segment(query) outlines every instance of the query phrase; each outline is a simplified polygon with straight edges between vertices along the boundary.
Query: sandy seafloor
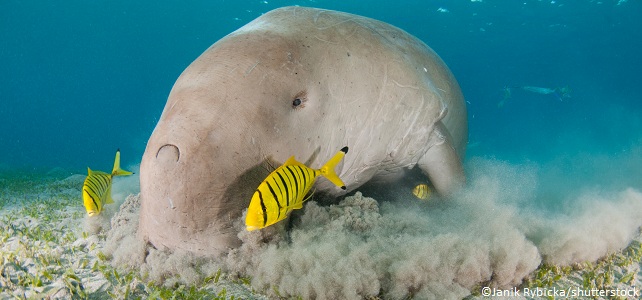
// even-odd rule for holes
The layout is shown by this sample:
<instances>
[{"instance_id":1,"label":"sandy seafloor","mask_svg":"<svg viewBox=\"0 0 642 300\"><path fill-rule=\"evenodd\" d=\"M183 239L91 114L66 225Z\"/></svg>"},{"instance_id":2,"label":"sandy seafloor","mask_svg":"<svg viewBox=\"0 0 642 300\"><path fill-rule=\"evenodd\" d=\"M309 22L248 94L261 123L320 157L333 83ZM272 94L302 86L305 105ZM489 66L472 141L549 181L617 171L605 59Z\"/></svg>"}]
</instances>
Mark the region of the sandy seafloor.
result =
<instances>
[{"instance_id":1,"label":"sandy seafloor","mask_svg":"<svg viewBox=\"0 0 642 300\"><path fill-rule=\"evenodd\" d=\"M519 299L562 299L566 297L524 297L523 290L540 287L549 291L573 289L635 289L640 287L640 260L642 256L642 236L637 232L634 239L623 249L612 251L597 260L565 265L540 264L537 269L524 276L524 281L516 285L520 295L510 292L510 286L499 286L495 277L501 274L495 270L488 281L468 283L470 289L462 291L463 282L445 292L437 284L432 287L414 287L400 288L399 284L382 284L381 290L356 289L352 291L316 293L304 289L301 295L293 295L285 284L271 286L268 280L255 278L242 274L238 265L204 260L185 255L174 255L144 250L143 263L135 263L136 250L119 257L118 252L126 248L145 247L133 240L139 203L137 178L115 181L113 193L117 203L109 206L99 217L88 219L81 203L80 191L85 175L69 175L59 170L53 170L47 174L3 173L1 178L0 221L0 299L107 299L111 298L126 299L271 299L348 297L358 299L418 298ZM349 214L332 214L337 211L350 212L355 219L369 210L385 216L385 205L378 206L375 201L358 193L330 209L313 211L320 206L315 203L307 203L303 219L310 218L334 223ZM506 289L500 297L483 297L485 287ZM366 218L352 224L354 231L370 226ZM277 251L282 242L274 239L264 252ZM589 297L586 299L633 299L637 297ZM311 237L319 233L302 225L300 232L310 232ZM250 254L251 249L244 249L234 255ZM329 221L320 215L328 211ZM447 269L435 276L447 276ZM421 294L422 289L434 292ZM336 241L336 247L341 247L341 241ZM504 259L511 259L509 254L504 254ZM389 271L388 276L399 276Z\"/></svg>"}]
</instances>

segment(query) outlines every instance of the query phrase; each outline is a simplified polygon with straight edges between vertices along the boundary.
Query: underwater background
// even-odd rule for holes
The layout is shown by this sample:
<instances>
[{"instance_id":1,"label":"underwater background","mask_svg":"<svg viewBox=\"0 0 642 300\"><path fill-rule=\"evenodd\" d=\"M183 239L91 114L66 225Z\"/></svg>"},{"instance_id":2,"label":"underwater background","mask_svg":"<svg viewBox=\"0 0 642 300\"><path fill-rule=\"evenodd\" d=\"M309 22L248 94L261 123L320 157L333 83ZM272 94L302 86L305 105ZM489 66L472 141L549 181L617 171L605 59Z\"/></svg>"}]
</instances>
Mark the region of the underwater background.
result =
<instances>
[{"instance_id":1,"label":"underwater background","mask_svg":"<svg viewBox=\"0 0 642 300\"><path fill-rule=\"evenodd\" d=\"M438 298L462 298L490 278L503 287L518 285L528 275L530 285L565 266L562 286L577 284L594 270L615 269L616 284L640 285L642 205L642 33L642 0L578 1L549 0L373 1L22 1L8 0L0 2L0 161L1 253L29 257L29 249L41 247L42 236L18 246L36 228L49 226L46 215L64 216L65 222L53 222L62 237L53 242L63 246L59 266L69 261L85 285L92 281L111 282L112 290L97 285L86 289L111 295L126 285L105 265L109 262L149 271L149 278L158 283L174 270L185 271L178 276L192 283L204 282L209 273L189 269L195 265L213 272L223 270L252 290L293 296L314 293L332 298L337 283L356 296L384 294L385 298L406 298L416 282L424 283L423 292ZM450 204L422 204L411 198L373 200L357 192L332 208L309 202L289 244L268 245L243 234L244 247L233 252L221 262L199 265L177 255L154 252L140 259L145 247L134 242L139 184L134 176L113 185L116 203L100 222L86 219L79 191L87 169L111 170L115 149L121 148L122 167L136 172L149 137L160 116L172 86L182 71L214 42L271 9L288 5L312 6L357 14L390 23L421 39L441 56L457 78L468 104L469 137L465 163L469 186ZM10 175L15 172L54 174L54 179L42 177L42 185ZM357 211L370 228L361 233L347 217ZM305 278L299 274L311 259L317 259L319 270L304 270L318 277ZM352 281L331 281L342 265ZM606 256L611 258L583 268L576 265L595 261ZM157 295L147 288L138 288L139 295ZM16 290L0 281L0 292ZM624 259L630 262L619 269L610 267ZM10 282L28 273L17 269ZM309 280L312 292L295 280ZM60 266L59 277L74 279ZM122 221L108 231L110 218ZM297 254L301 264L288 265ZM390 241L391 232L405 234ZM53 286L55 280L42 275ZM18 207L20 201L33 204Z\"/></svg>"},{"instance_id":2,"label":"underwater background","mask_svg":"<svg viewBox=\"0 0 642 300\"><path fill-rule=\"evenodd\" d=\"M458 80L468 103L470 138L468 155L488 155L509 161L550 160L560 156L589 152L604 155L619 155L640 143L642 135L642 58L641 1L563 1L493 1L489 0L457 1L276 1L115 1L7 1L0 2L0 144L0 165L4 168L64 168L79 174L89 165L109 170L114 150L120 148L123 154L123 165L138 163L175 80L194 59L217 40L267 11L285 5L310 6L344 11L382 20L408 31L433 48L449 66ZM571 97L560 102L554 96L518 91L500 108L504 86L569 87Z\"/></svg>"}]
</instances>

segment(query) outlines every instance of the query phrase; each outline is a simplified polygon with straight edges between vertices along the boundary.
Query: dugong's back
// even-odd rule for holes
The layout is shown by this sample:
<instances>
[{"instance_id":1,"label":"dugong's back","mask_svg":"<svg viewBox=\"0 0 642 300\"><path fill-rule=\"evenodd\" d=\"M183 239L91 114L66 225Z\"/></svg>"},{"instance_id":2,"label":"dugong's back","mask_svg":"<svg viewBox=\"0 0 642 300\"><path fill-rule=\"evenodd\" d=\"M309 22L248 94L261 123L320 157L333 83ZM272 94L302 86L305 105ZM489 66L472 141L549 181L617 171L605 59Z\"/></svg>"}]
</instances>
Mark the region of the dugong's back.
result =
<instances>
[{"instance_id":1,"label":"dugong's back","mask_svg":"<svg viewBox=\"0 0 642 300\"><path fill-rule=\"evenodd\" d=\"M422 80L422 83L415 83L417 89L428 89L439 94L441 102L449 111L442 121L446 126L454 140L454 144L459 154L463 155L467 141L467 127L465 102L458 83L445 63L433 50L420 40L401 29L384 22L361 16L342 12L302 7L285 7L268 12L229 35L233 36L259 32L269 32L291 37L299 36L302 32L308 32L305 37L299 37L301 42L312 39L322 44L327 44L327 53L337 50L349 57L353 55L351 59L336 59L336 63L326 60L322 66L335 73L342 69L353 72L359 76L364 76L373 70L369 69L371 62L362 64L348 61L360 59L354 57L354 54L361 54L363 60L372 60L382 65L388 65L390 74L401 72L409 78ZM362 95L368 95L367 91L378 90L370 86L353 85L349 87L356 90ZM363 44L369 44L372 46L364 49ZM379 78L380 82L387 78ZM341 99L346 102L351 99Z\"/></svg>"},{"instance_id":2,"label":"dugong's back","mask_svg":"<svg viewBox=\"0 0 642 300\"><path fill-rule=\"evenodd\" d=\"M455 79L440 58L422 42L396 27L371 19L339 12L299 7L285 7L267 13L215 43L188 67L175 83L162 115L148 143L141 165L141 205L139 234L158 248L183 249L202 255L216 255L238 245L239 220L255 189L268 173L262 166L266 159L282 163L292 155L316 169L346 144L351 150L336 170L350 191L373 178L396 173L417 165L428 175L438 192L448 191L461 176L461 157L467 137L466 112L462 95ZM320 180L316 187L317 191L337 192L335 187Z\"/></svg>"}]
</instances>

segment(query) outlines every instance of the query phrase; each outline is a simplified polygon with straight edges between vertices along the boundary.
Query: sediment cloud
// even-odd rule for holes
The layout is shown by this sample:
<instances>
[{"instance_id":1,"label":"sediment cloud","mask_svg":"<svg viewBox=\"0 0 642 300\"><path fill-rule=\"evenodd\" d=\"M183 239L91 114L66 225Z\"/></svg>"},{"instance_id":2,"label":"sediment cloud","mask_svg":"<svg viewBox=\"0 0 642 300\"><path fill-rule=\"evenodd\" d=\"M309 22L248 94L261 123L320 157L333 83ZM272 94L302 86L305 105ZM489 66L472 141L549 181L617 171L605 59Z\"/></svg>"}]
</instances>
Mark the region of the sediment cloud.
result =
<instances>
[{"instance_id":1,"label":"sediment cloud","mask_svg":"<svg viewBox=\"0 0 642 300\"><path fill-rule=\"evenodd\" d=\"M124 205L119 215L128 214L115 225L113 220L108 243L115 246L105 250L113 256L113 264L142 268L156 281L178 274L185 280L196 283L214 269L221 268L233 276L249 276L255 289L267 294L320 299L359 299L369 295L382 295L391 299L402 299L407 297L452 299L465 297L475 285L484 284L505 288L518 285L543 262L564 265L595 260L624 247L635 237L642 223L642 194L638 189L604 181L602 186L582 187L582 182L592 182L584 176L566 177L565 181L572 190L565 190L561 185L547 190L547 183L566 171L551 171L551 166L533 163L516 165L488 158L472 158L467 162L468 187L449 201L432 200L427 203L420 202L404 189L390 199L373 199L359 192L342 200L337 205L323 206L311 201L292 219L292 228L283 235L270 236L265 231L245 232L241 218L237 223L243 245L226 256L213 260L203 260L184 253L168 253L148 248L135 238L137 197L131 196L131 203ZM601 160L595 166L606 166Z\"/></svg>"}]
</instances>

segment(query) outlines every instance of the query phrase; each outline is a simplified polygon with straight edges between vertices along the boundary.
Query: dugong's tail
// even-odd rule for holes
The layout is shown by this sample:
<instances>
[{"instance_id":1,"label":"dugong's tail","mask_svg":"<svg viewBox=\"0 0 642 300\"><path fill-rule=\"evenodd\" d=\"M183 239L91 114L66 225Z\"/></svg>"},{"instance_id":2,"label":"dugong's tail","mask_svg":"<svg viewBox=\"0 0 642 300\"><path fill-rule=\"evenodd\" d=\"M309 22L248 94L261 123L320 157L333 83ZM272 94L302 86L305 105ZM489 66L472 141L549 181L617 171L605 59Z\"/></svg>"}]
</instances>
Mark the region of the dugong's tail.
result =
<instances>
[{"instance_id":1,"label":"dugong's tail","mask_svg":"<svg viewBox=\"0 0 642 300\"><path fill-rule=\"evenodd\" d=\"M319 170L321 174L334 184L344 190L346 189L346 187L342 180L337 175L334 170L336 166L342 159L348 151L348 146L344 147L329 160L326 164L322 166Z\"/></svg>"}]
</instances>

